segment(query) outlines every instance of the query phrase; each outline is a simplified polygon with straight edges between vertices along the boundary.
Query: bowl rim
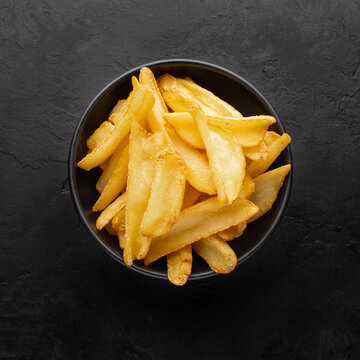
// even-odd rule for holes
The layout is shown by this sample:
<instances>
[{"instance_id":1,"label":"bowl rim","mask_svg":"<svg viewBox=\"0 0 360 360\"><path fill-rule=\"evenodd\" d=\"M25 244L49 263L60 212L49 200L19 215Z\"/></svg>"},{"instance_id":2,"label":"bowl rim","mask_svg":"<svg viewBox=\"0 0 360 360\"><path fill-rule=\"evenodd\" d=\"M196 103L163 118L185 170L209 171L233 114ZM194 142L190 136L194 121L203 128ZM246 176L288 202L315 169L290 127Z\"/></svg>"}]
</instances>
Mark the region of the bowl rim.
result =
<instances>
[{"instance_id":1,"label":"bowl rim","mask_svg":"<svg viewBox=\"0 0 360 360\"><path fill-rule=\"evenodd\" d=\"M159 279L168 280L167 274L155 272L150 269L145 269L138 266L135 263L130 267L126 265L121 257L103 243L102 239L98 235L98 231L93 229L88 222L81 208L78 192L75 186L75 174L76 170L75 157L75 146L79 133L88 114L102 96L122 79L130 75L139 71L143 67L151 67L156 65L175 64L190 64L212 69L229 77L234 78L239 82L254 96L262 103L277 120L277 124L284 134L285 129L277 114L271 105L261 93L249 82L241 76L221 66L199 60L176 58L174 59L164 59L147 63L133 68L123 73L106 85L97 94L90 103L82 115L75 129L70 145L68 157L68 170L69 186L72 200L75 208L84 226L88 232L105 251L113 258L125 267L133 270L144 275ZM287 147L288 162L291 164L291 170L287 179L283 201L275 218L265 233L257 243L242 255L237 257L237 269L239 264L244 262L261 248L267 238L268 239L278 226L287 206L291 191L293 179L293 164L290 143ZM208 270L197 274L190 274L189 281L208 278L220 274L213 271L209 268Z\"/></svg>"}]
</instances>

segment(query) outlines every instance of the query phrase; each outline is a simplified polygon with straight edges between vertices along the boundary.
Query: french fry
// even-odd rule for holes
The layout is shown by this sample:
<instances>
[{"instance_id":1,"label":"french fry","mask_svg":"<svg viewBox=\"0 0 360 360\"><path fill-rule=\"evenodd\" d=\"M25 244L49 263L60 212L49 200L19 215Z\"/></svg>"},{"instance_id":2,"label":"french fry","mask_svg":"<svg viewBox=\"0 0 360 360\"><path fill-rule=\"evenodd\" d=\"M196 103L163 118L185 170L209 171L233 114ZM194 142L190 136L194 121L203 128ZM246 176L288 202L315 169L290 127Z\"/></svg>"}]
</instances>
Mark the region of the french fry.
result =
<instances>
[{"instance_id":1,"label":"french fry","mask_svg":"<svg viewBox=\"0 0 360 360\"><path fill-rule=\"evenodd\" d=\"M249 199L252 194L254 193L255 189L255 184L253 179L247 174L245 174L245 175L241 191L240 192L239 197L243 199Z\"/></svg>"},{"instance_id":2,"label":"french fry","mask_svg":"<svg viewBox=\"0 0 360 360\"><path fill-rule=\"evenodd\" d=\"M142 259L147 253L152 239L141 234L140 229L141 223L150 197L151 189L155 168L155 155L164 144L164 137L162 133L158 132L150 136L143 129L135 120L131 126L128 173L126 210L126 232L124 252L124 261L128 266L132 265L134 259Z\"/></svg>"},{"instance_id":3,"label":"french fry","mask_svg":"<svg viewBox=\"0 0 360 360\"><path fill-rule=\"evenodd\" d=\"M272 208L272 206L276 199L279 191L283 184L285 178L289 172L291 168L290 164L275 169L258 176L254 179L255 185L255 191L251 197L250 196L250 201L254 202L259 208L259 212L251 217L248 222L254 221L263 215Z\"/></svg>"},{"instance_id":4,"label":"french fry","mask_svg":"<svg viewBox=\"0 0 360 360\"><path fill-rule=\"evenodd\" d=\"M276 140L268 147L269 155L266 160L262 160L262 159L252 162L247 169L249 175L254 178L263 173L268 169L280 154L286 147L291 141L290 135L284 133L281 137Z\"/></svg>"},{"instance_id":5,"label":"french fry","mask_svg":"<svg viewBox=\"0 0 360 360\"><path fill-rule=\"evenodd\" d=\"M133 121L142 122L150 111L154 103L154 97L152 93L144 87L140 86L134 90L129 106L125 114L115 125L115 127L103 143L98 146L90 153L85 156L77 165L84 170L89 170L97 166L107 159L114 151L130 130L131 124Z\"/></svg>"},{"instance_id":6,"label":"french fry","mask_svg":"<svg viewBox=\"0 0 360 360\"><path fill-rule=\"evenodd\" d=\"M265 135L267 130L270 125L276 122L276 120L273 116L261 115L259 116L253 116L240 118L222 117L218 117L210 116L206 117L208 123L221 128L227 131L231 132L237 142L243 147L249 147L258 145Z\"/></svg>"},{"instance_id":7,"label":"french fry","mask_svg":"<svg viewBox=\"0 0 360 360\"><path fill-rule=\"evenodd\" d=\"M138 88L140 85L139 80L134 76L133 75L131 79L132 85L134 90Z\"/></svg>"},{"instance_id":8,"label":"french fry","mask_svg":"<svg viewBox=\"0 0 360 360\"><path fill-rule=\"evenodd\" d=\"M245 221L241 223L233 226L229 228L219 232L218 235L225 241L229 241L240 236L241 236L245 229L247 224ZM252 194L254 193L255 189L255 184L254 182L248 174L246 174L244 180L243 184L242 189L239 195L239 198L245 199L249 199Z\"/></svg>"},{"instance_id":9,"label":"french fry","mask_svg":"<svg viewBox=\"0 0 360 360\"><path fill-rule=\"evenodd\" d=\"M194 204L198 199L201 193L193 187L190 183L186 182L183 201L182 208L183 209L184 209Z\"/></svg>"},{"instance_id":10,"label":"french fry","mask_svg":"<svg viewBox=\"0 0 360 360\"><path fill-rule=\"evenodd\" d=\"M239 195L245 174L245 170L246 164L244 155L241 146L229 137L222 133L220 129L217 129L210 125L208 125L203 114L199 108L191 107L190 111L198 127L206 148L206 151L209 159L209 163L217 190L217 195L220 203L225 204L231 204L234 199Z\"/></svg>"},{"instance_id":11,"label":"french fry","mask_svg":"<svg viewBox=\"0 0 360 360\"><path fill-rule=\"evenodd\" d=\"M114 124L110 121L104 121L94 132L87 140L87 146L91 152L93 150L105 140L110 134L114 128ZM126 101L124 100L119 100L112 110L109 116L109 118L114 114L118 113L123 107Z\"/></svg>"},{"instance_id":12,"label":"french fry","mask_svg":"<svg viewBox=\"0 0 360 360\"><path fill-rule=\"evenodd\" d=\"M216 194L216 189L211 171L210 169L208 160L206 156L195 149L189 146L183 141L178 137L174 130L168 128L168 133L176 149L180 155L183 159L185 164L185 173L187 181L195 188L199 191L212 195Z\"/></svg>"},{"instance_id":13,"label":"french fry","mask_svg":"<svg viewBox=\"0 0 360 360\"><path fill-rule=\"evenodd\" d=\"M175 285L180 286L184 285L187 281L191 273L193 257L192 256L192 249L191 244L183 248L176 251L172 253L167 255L167 259L168 277L169 281Z\"/></svg>"},{"instance_id":14,"label":"french fry","mask_svg":"<svg viewBox=\"0 0 360 360\"><path fill-rule=\"evenodd\" d=\"M125 243L125 208L123 208L113 217L112 222L112 227L115 231L115 235L119 236L118 237L120 249L124 249Z\"/></svg>"},{"instance_id":15,"label":"french fry","mask_svg":"<svg viewBox=\"0 0 360 360\"><path fill-rule=\"evenodd\" d=\"M244 154L249 160L254 161L261 160L265 160L268 158L269 152L267 147L264 141L260 141L260 143L254 146L248 147L244 147L243 150Z\"/></svg>"},{"instance_id":16,"label":"french fry","mask_svg":"<svg viewBox=\"0 0 360 360\"><path fill-rule=\"evenodd\" d=\"M258 145L260 141L264 138L267 129L271 124L276 122L274 117L265 115L246 117L232 117L212 116L206 115L205 117L208 123L231 133L231 134L242 147L250 147ZM173 126L181 138L192 146L201 149L205 148L205 147L198 129L192 118L190 113L186 112L175 112L164 115L165 120L169 122Z\"/></svg>"},{"instance_id":17,"label":"french fry","mask_svg":"<svg viewBox=\"0 0 360 360\"><path fill-rule=\"evenodd\" d=\"M115 169L118 165L119 162L124 162L125 159L122 160L123 155L125 150L129 143L129 138L130 137L126 136L116 149L111 157L108 162L102 174L98 180L96 186L97 192L102 193L109 182L114 173ZM127 171L127 166L126 169Z\"/></svg>"},{"instance_id":18,"label":"french fry","mask_svg":"<svg viewBox=\"0 0 360 360\"><path fill-rule=\"evenodd\" d=\"M208 90L196 84L194 81L186 79L177 78L177 81L182 85L197 99L213 110L216 114L215 115L225 116L229 116L242 117L241 113L234 108L229 104L219 98Z\"/></svg>"},{"instance_id":19,"label":"french fry","mask_svg":"<svg viewBox=\"0 0 360 360\"><path fill-rule=\"evenodd\" d=\"M182 206L186 181L183 161L178 156L173 147L167 146L156 156L155 174L151 189L151 193L147 207L141 223L141 232L144 236L153 237L157 237L162 235L168 231L175 222L180 212Z\"/></svg>"},{"instance_id":20,"label":"french fry","mask_svg":"<svg viewBox=\"0 0 360 360\"><path fill-rule=\"evenodd\" d=\"M236 266L237 262L237 257L235 253L228 244L224 241L217 235L212 235L208 237L201 239L193 244L194 251L206 261L212 270L218 273L226 274L232 272Z\"/></svg>"},{"instance_id":21,"label":"french fry","mask_svg":"<svg viewBox=\"0 0 360 360\"><path fill-rule=\"evenodd\" d=\"M126 188L127 180L127 174L129 158L129 145L127 145L117 163L113 173L100 196L97 201L94 205L92 210L95 212L103 210Z\"/></svg>"},{"instance_id":22,"label":"french fry","mask_svg":"<svg viewBox=\"0 0 360 360\"><path fill-rule=\"evenodd\" d=\"M217 234L222 240L226 241L230 241L241 236L245 230L247 226L247 222L245 221L246 222L242 222L237 225L231 227L222 231Z\"/></svg>"},{"instance_id":23,"label":"french fry","mask_svg":"<svg viewBox=\"0 0 360 360\"><path fill-rule=\"evenodd\" d=\"M99 231L103 229L112 219L121 209L125 207L126 201L126 193L125 193L121 195L114 201L103 211L102 212L97 219L96 223L96 227Z\"/></svg>"},{"instance_id":24,"label":"french fry","mask_svg":"<svg viewBox=\"0 0 360 360\"><path fill-rule=\"evenodd\" d=\"M180 138L193 147L200 149L204 149L205 147L203 141L195 123L190 113L188 112L176 112L164 114L164 119L174 127L176 131Z\"/></svg>"},{"instance_id":25,"label":"french fry","mask_svg":"<svg viewBox=\"0 0 360 360\"><path fill-rule=\"evenodd\" d=\"M167 107L164 100L158 87L158 85L153 73L152 72L149 68L145 67L143 67L140 71L139 79L141 84L147 86L151 89L157 94L155 95L157 104L161 110L162 113L167 113L168 111Z\"/></svg>"},{"instance_id":26,"label":"french fry","mask_svg":"<svg viewBox=\"0 0 360 360\"><path fill-rule=\"evenodd\" d=\"M114 107L110 113L109 118L109 120L112 116L113 115L119 113L121 111L122 111L123 106L126 104L126 100L124 99L120 100L119 100Z\"/></svg>"},{"instance_id":27,"label":"french fry","mask_svg":"<svg viewBox=\"0 0 360 360\"><path fill-rule=\"evenodd\" d=\"M105 140L113 130L115 127L112 123L108 121L104 121L94 132L87 140L86 142L87 146L91 152L93 150Z\"/></svg>"},{"instance_id":28,"label":"french fry","mask_svg":"<svg viewBox=\"0 0 360 360\"><path fill-rule=\"evenodd\" d=\"M279 134L273 131L267 131L264 137L264 142L268 148L270 146L281 136Z\"/></svg>"},{"instance_id":29,"label":"french fry","mask_svg":"<svg viewBox=\"0 0 360 360\"><path fill-rule=\"evenodd\" d=\"M243 221L245 221L252 216L258 211L258 207L248 200L239 199L235 199L231 205L225 206L219 203L217 198L213 197L191 206L182 211L177 221L170 231L162 236L152 239L150 250L144 260L145 265L148 265L161 257L166 255L193 243L202 238L207 237L213 234L226 229Z\"/></svg>"},{"instance_id":30,"label":"french fry","mask_svg":"<svg viewBox=\"0 0 360 360\"><path fill-rule=\"evenodd\" d=\"M195 98L191 92L181 84L179 82L176 78L168 74L164 74L158 78L157 82L161 93L166 103L173 111L178 112L186 112L193 105L197 105L203 110L205 114L213 115L217 115L217 112L202 102Z\"/></svg>"}]
</instances>

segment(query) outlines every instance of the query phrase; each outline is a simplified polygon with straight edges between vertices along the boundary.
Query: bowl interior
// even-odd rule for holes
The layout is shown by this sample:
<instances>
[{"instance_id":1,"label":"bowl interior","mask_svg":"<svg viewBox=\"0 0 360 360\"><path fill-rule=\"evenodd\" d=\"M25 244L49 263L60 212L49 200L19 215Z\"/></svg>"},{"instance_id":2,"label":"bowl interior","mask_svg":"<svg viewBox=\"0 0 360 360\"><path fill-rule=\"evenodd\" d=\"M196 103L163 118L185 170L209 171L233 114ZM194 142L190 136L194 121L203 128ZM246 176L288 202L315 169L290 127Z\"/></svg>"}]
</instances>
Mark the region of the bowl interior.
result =
<instances>
[{"instance_id":1,"label":"bowl interior","mask_svg":"<svg viewBox=\"0 0 360 360\"><path fill-rule=\"evenodd\" d=\"M140 67L121 76L105 88L93 101L85 113L77 128L73 140L70 155L70 185L75 205L86 227L108 253L123 264L122 252L118 244L117 238L109 235L105 229L100 232L96 229L95 224L98 214L94 214L91 209L98 197L95 185L101 173L98 167L88 172L76 167L76 163L87 153L86 140L101 123L106 120L109 113L118 100L126 98L131 90L131 76L139 73ZM148 65L154 73L156 77L166 73L179 77L189 76L200 85L208 89L235 107L245 116L264 114L272 115L278 118L274 111L262 96L249 84L238 76L227 71L209 64L186 61L174 61L170 62L160 62ZM269 235L278 221L285 206L290 189L291 177L291 172L285 181L272 210L253 223L249 224L243 235L230 243L238 257L238 263L243 261L254 252ZM163 278L167 278L165 259L161 259L145 268L142 261L136 262L132 268L137 271L150 275ZM191 279L202 278L214 274L203 260L194 254L194 259ZM290 151L288 147L280 156L272 166L274 168L291 162ZM279 121L270 128L281 134L285 131Z\"/></svg>"}]
</instances>

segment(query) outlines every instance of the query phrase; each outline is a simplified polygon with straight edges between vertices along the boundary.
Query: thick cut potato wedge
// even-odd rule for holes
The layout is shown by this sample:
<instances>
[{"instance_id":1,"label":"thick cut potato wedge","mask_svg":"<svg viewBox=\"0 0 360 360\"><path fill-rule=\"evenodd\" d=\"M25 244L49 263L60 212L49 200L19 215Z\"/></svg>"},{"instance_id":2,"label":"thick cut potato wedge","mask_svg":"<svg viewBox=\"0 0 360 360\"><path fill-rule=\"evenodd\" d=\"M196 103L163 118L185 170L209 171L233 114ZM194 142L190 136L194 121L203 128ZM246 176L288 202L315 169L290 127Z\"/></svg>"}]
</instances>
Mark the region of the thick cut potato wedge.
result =
<instances>
[{"instance_id":1,"label":"thick cut potato wedge","mask_svg":"<svg viewBox=\"0 0 360 360\"><path fill-rule=\"evenodd\" d=\"M249 198L253 193L255 190L255 184L252 178L247 174L245 174L245 175L241 191L240 192L239 197L243 199L249 199Z\"/></svg>"},{"instance_id":2,"label":"thick cut potato wedge","mask_svg":"<svg viewBox=\"0 0 360 360\"><path fill-rule=\"evenodd\" d=\"M125 243L125 208L123 208L113 217L112 222L112 227L115 231L115 235L119 236L118 237L120 249L124 249Z\"/></svg>"},{"instance_id":3,"label":"thick cut potato wedge","mask_svg":"<svg viewBox=\"0 0 360 360\"><path fill-rule=\"evenodd\" d=\"M176 149L184 161L185 165L185 173L187 181L195 188L199 191L212 195L216 194L216 189L212 174L210 169L208 160L206 156L195 149L189 146L183 141L178 137L174 130L168 128L168 133Z\"/></svg>"},{"instance_id":4,"label":"thick cut potato wedge","mask_svg":"<svg viewBox=\"0 0 360 360\"><path fill-rule=\"evenodd\" d=\"M199 108L191 107L190 111L198 127L206 148L206 151L209 159L209 163L217 190L217 195L220 202L230 204L240 193L245 174L245 170L246 164L244 155L241 146L225 134L221 132L221 130L210 125L208 125L203 114Z\"/></svg>"},{"instance_id":5,"label":"thick cut potato wedge","mask_svg":"<svg viewBox=\"0 0 360 360\"><path fill-rule=\"evenodd\" d=\"M291 141L291 139L289 135L285 133L271 144L268 149L270 155L264 160L261 159L253 162L248 166L247 171L250 176L254 178L263 173L268 169L280 154L286 147Z\"/></svg>"},{"instance_id":6,"label":"thick cut potato wedge","mask_svg":"<svg viewBox=\"0 0 360 360\"><path fill-rule=\"evenodd\" d=\"M87 140L86 142L87 146L91 152L93 150L105 140L113 130L115 127L112 123L108 121L104 121L94 132Z\"/></svg>"},{"instance_id":7,"label":"thick cut potato wedge","mask_svg":"<svg viewBox=\"0 0 360 360\"><path fill-rule=\"evenodd\" d=\"M272 208L272 206L276 199L280 188L281 188L284 180L291 168L291 164L289 164L265 173L259 176L254 179L255 185L255 191L249 199L259 207L259 212L250 218L248 222L254 221L263 215Z\"/></svg>"},{"instance_id":8,"label":"thick cut potato wedge","mask_svg":"<svg viewBox=\"0 0 360 360\"><path fill-rule=\"evenodd\" d=\"M125 193L121 195L114 201L101 213L97 219L96 223L96 227L99 231L103 229L112 219L121 209L125 207L126 201L126 193Z\"/></svg>"},{"instance_id":9,"label":"thick cut potato wedge","mask_svg":"<svg viewBox=\"0 0 360 360\"><path fill-rule=\"evenodd\" d=\"M138 78L137 80L136 76L132 76L131 80L132 84L134 90L138 88L140 84Z\"/></svg>"},{"instance_id":10,"label":"thick cut potato wedge","mask_svg":"<svg viewBox=\"0 0 360 360\"><path fill-rule=\"evenodd\" d=\"M257 146L264 137L267 130L270 125L276 122L276 120L273 116L261 115L259 116L255 116L239 118L206 116L208 123L219 127L227 131L231 132L235 139L241 146L246 147Z\"/></svg>"},{"instance_id":11,"label":"thick cut potato wedge","mask_svg":"<svg viewBox=\"0 0 360 360\"><path fill-rule=\"evenodd\" d=\"M114 124L110 121L104 121L87 140L87 146L91 152L93 150L105 140L110 134L114 128ZM112 110L109 116L109 120L112 115L117 113L120 112L123 107L124 103L125 105L126 100L119 100Z\"/></svg>"},{"instance_id":12,"label":"thick cut potato wedge","mask_svg":"<svg viewBox=\"0 0 360 360\"><path fill-rule=\"evenodd\" d=\"M252 161L263 160L267 159L269 152L267 147L264 141L259 141L261 142L257 145L249 147L244 147L243 150L244 154L248 159Z\"/></svg>"},{"instance_id":13,"label":"thick cut potato wedge","mask_svg":"<svg viewBox=\"0 0 360 360\"><path fill-rule=\"evenodd\" d=\"M117 167L119 162L124 160L121 160L123 156L124 152L127 147L129 143L129 138L130 137L126 136L117 148L109 160L102 174L98 180L96 186L97 191L101 193L103 192L106 186L113 175L116 167Z\"/></svg>"},{"instance_id":14,"label":"thick cut potato wedge","mask_svg":"<svg viewBox=\"0 0 360 360\"><path fill-rule=\"evenodd\" d=\"M169 232L160 237L153 239L151 245L150 249L144 261L147 266L161 257L173 252L195 242L200 239L226 229L241 222L245 221L252 216L258 211L258 207L248 200L239 199L235 199L231 205L225 206L219 203L218 198L212 197L200 203L198 203L183 210L180 214L178 220Z\"/></svg>"},{"instance_id":15,"label":"thick cut potato wedge","mask_svg":"<svg viewBox=\"0 0 360 360\"><path fill-rule=\"evenodd\" d=\"M142 259L147 253L152 239L141 234L140 229L141 223L148 204L155 170L155 155L164 144L164 138L162 133L158 132L150 136L145 132L138 122L134 121L131 126L128 173L126 212L126 236L124 252L124 262L131 267L134 259Z\"/></svg>"},{"instance_id":16,"label":"thick cut potato wedge","mask_svg":"<svg viewBox=\"0 0 360 360\"><path fill-rule=\"evenodd\" d=\"M122 111L124 105L126 104L126 100L124 99L120 100L119 100L110 113L109 118L109 120L112 116L113 115L119 113L121 111Z\"/></svg>"},{"instance_id":17,"label":"thick cut potato wedge","mask_svg":"<svg viewBox=\"0 0 360 360\"><path fill-rule=\"evenodd\" d=\"M204 259L212 270L218 273L226 274L232 272L236 266L237 262L237 257L235 253L230 246L217 235L212 235L208 237L201 239L193 244L193 248L196 253Z\"/></svg>"},{"instance_id":18,"label":"thick cut potato wedge","mask_svg":"<svg viewBox=\"0 0 360 360\"><path fill-rule=\"evenodd\" d=\"M216 114L214 115L241 117L241 113L229 104L219 98L208 90L196 84L194 81L186 79L177 78L177 81L182 85L197 99L213 110Z\"/></svg>"},{"instance_id":19,"label":"thick cut potato wedge","mask_svg":"<svg viewBox=\"0 0 360 360\"><path fill-rule=\"evenodd\" d=\"M190 113L188 112L177 112L173 113L164 114L164 119L174 127L176 131L180 138L193 147L200 149L204 149L205 147L203 141L195 123Z\"/></svg>"},{"instance_id":20,"label":"thick cut potato wedge","mask_svg":"<svg viewBox=\"0 0 360 360\"><path fill-rule=\"evenodd\" d=\"M267 131L264 137L264 141L267 147L271 146L280 136L279 134L273 131Z\"/></svg>"},{"instance_id":21,"label":"thick cut potato wedge","mask_svg":"<svg viewBox=\"0 0 360 360\"><path fill-rule=\"evenodd\" d=\"M186 181L183 161L178 156L172 146L167 146L156 156L155 173L151 189L151 193L147 208L142 220L141 227L141 233L146 236L151 237L157 237L162 235L168 231L175 222L180 212L182 206Z\"/></svg>"},{"instance_id":22,"label":"thick cut potato wedge","mask_svg":"<svg viewBox=\"0 0 360 360\"><path fill-rule=\"evenodd\" d=\"M203 110L205 114L214 115L219 115L216 111L195 97L194 97L192 93L174 77L168 74L164 74L158 78L157 83L163 97L165 101L169 108L176 112L187 112L192 105L197 105Z\"/></svg>"},{"instance_id":23,"label":"thick cut potato wedge","mask_svg":"<svg viewBox=\"0 0 360 360\"><path fill-rule=\"evenodd\" d=\"M129 157L129 145L127 145L117 163L113 173L96 203L94 205L92 210L95 212L103 210L126 188Z\"/></svg>"},{"instance_id":24,"label":"thick cut potato wedge","mask_svg":"<svg viewBox=\"0 0 360 360\"><path fill-rule=\"evenodd\" d=\"M85 170L89 170L97 166L110 157L120 143L130 130L131 124L134 121L141 122L144 120L154 104L154 97L151 91L140 85L138 88L134 90L130 103L124 115L118 123L115 123L115 127L106 139L91 152L84 157L78 164L79 167Z\"/></svg>"},{"instance_id":25,"label":"thick cut potato wedge","mask_svg":"<svg viewBox=\"0 0 360 360\"><path fill-rule=\"evenodd\" d=\"M241 223L233 226L218 233L218 234L223 240L228 241L232 240L237 237L241 236L244 231L246 227L246 221ZM248 174L246 174L244 180L243 184L242 189L239 195L239 198L245 199L249 199L250 196L254 193L255 189L255 184L254 182Z\"/></svg>"},{"instance_id":26,"label":"thick cut potato wedge","mask_svg":"<svg viewBox=\"0 0 360 360\"><path fill-rule=\"evenodd\" d=\"M200 192L193 187L190 183L186 182L183 201L182 208L183 209L184 209L192 205L197 201L201 194Z\"/></svg>"},{"instance_id":27,"label":"thick cut potato wedge","mask_svg":"<svg viewBox=\"0 0 360 360\"><path fill-rule=\"evenodd\" d=\"M274 117L265 115L246 117L231 117L211 116L207 115L205 117L208 123L231 133L231 134L240 145L244 147L250 147L258 145L260 141L264 138L267 129L271 124L277 122ZM173 125L176 131L182 139L194 147L201 149L205 148L205 147L198 129L190 113L186 112L176 112L167 114L164 117L166 121Z\"/></svg>"},{"instance_id":28,"label":"thick cut potato wedge","mask_svg":"<svg viewBox=\"0 0 360 360\"><path fill-rule=\"evenodd\" d=\"M246 220L245 222L241 222L240 224L236 225L222 231L217 234L222 240L226 241L230 241L236 238L241 236L245 230L247 225L247 224Z\"/></svg>"},{"instance_id":29,"label":"thick cut potato wedge","mask_svg":"<svg viewBox=\"0 0 360 360\"><path fill-rule=\"evenodd\" d=\"M193 257L192 256L192 249L191 244L183 248L176 251L172 253L167 255L167 259L168 277L169 281L175 285L180 286L184 285L187 281L191 273Z\"/></svg>"},{"instance_id":30,"label":"thick cut potato wedge","mask_svg":"<svg viewBox=\"0 0 360 360\"><path fill-rule=\"evenodd\" d=\"M157 102L160 109L161 109L162 113L167 113L168 109L163 98L159 89L158 86L156 79L153 73L149 68L145 67L143 67L140 71L139 79L141 84L147 86L151 89L156 92L156 95L154 95L156 98L156 102Z\"/></svg>"}]
</instances>

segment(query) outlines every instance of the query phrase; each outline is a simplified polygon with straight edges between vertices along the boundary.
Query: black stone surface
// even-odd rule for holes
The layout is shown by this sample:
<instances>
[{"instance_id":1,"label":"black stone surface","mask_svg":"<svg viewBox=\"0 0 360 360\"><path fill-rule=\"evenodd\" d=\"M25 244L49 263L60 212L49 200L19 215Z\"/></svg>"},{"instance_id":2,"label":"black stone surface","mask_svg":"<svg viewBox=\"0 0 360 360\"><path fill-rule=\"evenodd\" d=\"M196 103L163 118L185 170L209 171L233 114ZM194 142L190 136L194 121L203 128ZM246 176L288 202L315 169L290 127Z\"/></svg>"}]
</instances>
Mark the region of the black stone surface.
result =
<instances>
[{"instance_id":1,"label":"black stone surface","mask_svg":"<svg viewBox=\"0 0 360 360\"><path fill-rule=\"evenodd\" d=\"M352 360L360 358L360 254L359 189L360 37L360 4L358 0L250 1L162 1L0 0L0 200L0 359L241 359ZM276 232L259 252L232 274L177 288L166 282L143 277L119 265L97 246L83 228L73 208L67 184L67 159L69 143L78 120L92 98L111 80L130 68L153 60L179 57L205 60L233 70L252 82L271 102L293 138L294 186L287 212Z\"/></svg>"}]
</instances>

